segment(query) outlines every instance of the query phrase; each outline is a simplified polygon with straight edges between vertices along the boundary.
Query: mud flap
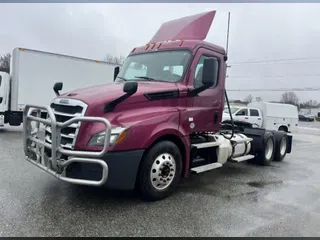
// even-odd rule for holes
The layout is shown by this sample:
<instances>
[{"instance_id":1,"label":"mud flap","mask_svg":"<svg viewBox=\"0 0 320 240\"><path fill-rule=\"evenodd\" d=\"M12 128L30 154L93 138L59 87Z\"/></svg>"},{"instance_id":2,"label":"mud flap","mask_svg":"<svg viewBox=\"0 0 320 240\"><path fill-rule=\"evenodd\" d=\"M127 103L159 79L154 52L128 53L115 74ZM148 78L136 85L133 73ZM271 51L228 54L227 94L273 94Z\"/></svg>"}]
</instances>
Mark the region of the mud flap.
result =
<instances>
[{"instance_id":1,"label":"mud flap","mask_svg":"<svg viewBox=\"0 0 320 240\"><path fill-rule=\"evenodd\" d=\"M291 153L292 147L292 140L293 136L292 135L288 135L287 133L287 153Z\"/></svg>"}]
</instances>

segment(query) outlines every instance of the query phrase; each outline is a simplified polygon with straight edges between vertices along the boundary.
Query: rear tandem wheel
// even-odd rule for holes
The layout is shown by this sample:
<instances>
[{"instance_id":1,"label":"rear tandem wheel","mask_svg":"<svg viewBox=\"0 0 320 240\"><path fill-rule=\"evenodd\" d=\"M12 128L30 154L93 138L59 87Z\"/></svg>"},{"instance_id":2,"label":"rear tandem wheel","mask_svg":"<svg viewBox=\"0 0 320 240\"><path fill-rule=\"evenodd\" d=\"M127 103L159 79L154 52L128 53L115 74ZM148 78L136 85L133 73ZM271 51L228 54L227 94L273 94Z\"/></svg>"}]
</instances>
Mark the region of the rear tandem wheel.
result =
<instances>
[{"instance_id":1,"label":"rear tandem wheel","mask_svg":"<svg viewBox=\"0 0 320 240\"><path fill-rule=\"evenodd\" d=\"M272 132L265 132L263 139L263 145L261 150L256 154L256 158L254 160L257 164L267 166L271 164L271 163L274 159L276 146L275 142L275 138Z\"/></svg>"},{"instance_id":2,"label":"rear tandem wheel","mask_svg":"<svg viewBox=\"0 0 320 240\"><path fill-rule=\"evenodd\" d=\"M286 132L279 131L275 131L274 134L275 142L276 146L275 150L274 161L282 161L285 157L287 153L287 136Z\"/></svg>"}]
</instances>

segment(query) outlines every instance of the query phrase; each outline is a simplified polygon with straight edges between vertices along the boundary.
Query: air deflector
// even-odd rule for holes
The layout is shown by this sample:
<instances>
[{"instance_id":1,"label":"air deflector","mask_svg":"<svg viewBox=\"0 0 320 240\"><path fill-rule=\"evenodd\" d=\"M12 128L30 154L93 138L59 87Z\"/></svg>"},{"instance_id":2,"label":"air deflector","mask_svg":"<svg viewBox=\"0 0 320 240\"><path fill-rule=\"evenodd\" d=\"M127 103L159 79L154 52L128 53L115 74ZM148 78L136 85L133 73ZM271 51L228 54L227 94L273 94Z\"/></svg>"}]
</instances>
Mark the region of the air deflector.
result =
<instances>
[{"instance_id":1,"label":"air deflector","mask_svg":"<svg viewBox=\"0 0 320 240\"><path fill-rule=\"evenodd\" d=\"M169 21L162 24L159 29L150 41L149 44L165 41L184 40L204 40L207 36L208 32L210 28L215 15L216 11L212 11L189 16Z\"/></svg>"}]
</instances>

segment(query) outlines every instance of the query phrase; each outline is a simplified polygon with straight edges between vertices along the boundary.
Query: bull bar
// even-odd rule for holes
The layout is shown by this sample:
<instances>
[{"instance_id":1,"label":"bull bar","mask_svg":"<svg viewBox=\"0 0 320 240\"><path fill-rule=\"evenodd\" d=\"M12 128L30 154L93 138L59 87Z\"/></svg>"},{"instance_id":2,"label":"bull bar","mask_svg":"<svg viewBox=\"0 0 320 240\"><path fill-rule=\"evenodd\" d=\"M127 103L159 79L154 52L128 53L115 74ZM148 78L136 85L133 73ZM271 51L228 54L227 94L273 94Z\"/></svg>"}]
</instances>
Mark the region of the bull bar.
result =
<instances>
[{"instance_id":1,"label":"bull bar","mask_svg":"<svg viewBox=\"0 0 320 240\"><path fill-rule=\"evenodd\" d=\"M63 181L75 184L94 186L102 186L107 181L108 175L108 166L106 162L100 159L108 150L110 144L111 128L111 124L107 119L99 117L75 117L63 123L57 122L54 112L50 107L46 107L34 105L26 105L23 114L23 131L24 151L26 160L52 175ZM65 149L61 147L61 129L69 126L74 123L79 123L81 122L102 122L106 126L104 144L103 149L99 152L94 152L70 150ZM102 177L99 181L71 178L66 176L66 168L71 164L77 162L84 163L99 164L102 168ZM51 144L44 140L40 140L38 135L40 132L40 123L51 127ZM47 111L49 118L45 119L40 117L41 115L41 110ZM44 147L51 150L51 157L49 157L45 154ZM35 130L32 131L31 123L33 120L36 124ZM61 154L70 157L68 160L61 159ZM32 115L36 111L36 116Z\"/></svg>"}]
</instances>

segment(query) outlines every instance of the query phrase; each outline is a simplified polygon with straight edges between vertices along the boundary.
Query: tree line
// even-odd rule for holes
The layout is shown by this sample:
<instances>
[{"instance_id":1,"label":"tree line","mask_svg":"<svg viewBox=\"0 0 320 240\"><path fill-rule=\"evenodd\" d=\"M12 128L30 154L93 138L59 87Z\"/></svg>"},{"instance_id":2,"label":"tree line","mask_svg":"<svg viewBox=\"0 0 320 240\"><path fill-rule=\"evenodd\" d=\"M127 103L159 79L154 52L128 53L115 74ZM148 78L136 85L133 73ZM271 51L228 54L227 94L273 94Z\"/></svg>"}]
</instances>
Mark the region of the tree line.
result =
<instances>
[{"instance_id":1,"label":"tree line","mask_svg":"<svg viewBox=\"0 0 320 240\"><path fill-rule=\"evenodd\" d=\"M281 97L280 100L281 101L272 101L276 103L281 103L294 105L298 107L298 109L305 108L320 108L320 103L319 103L315 100L311 100L303 102L300 102L298 97L296 93L292 92L284 92ZM252 102L254 98L253 97L252 95L248 95L243 101L244 103L248 103ZM262 101L262 98L260 97L256 97L256 101Z\"/></svg>"},{"instance_id":2,"label":"tree line","mask_svg":"<svg viewBox=\"0 0 320 240\"><path fill-rule=\"evenodd\" d=\"M11 54L9 53L7 53L3 55L0 58L0 71L6 72L9 73L10 71L10 66Z\"/></svg>"}]
</instances>

